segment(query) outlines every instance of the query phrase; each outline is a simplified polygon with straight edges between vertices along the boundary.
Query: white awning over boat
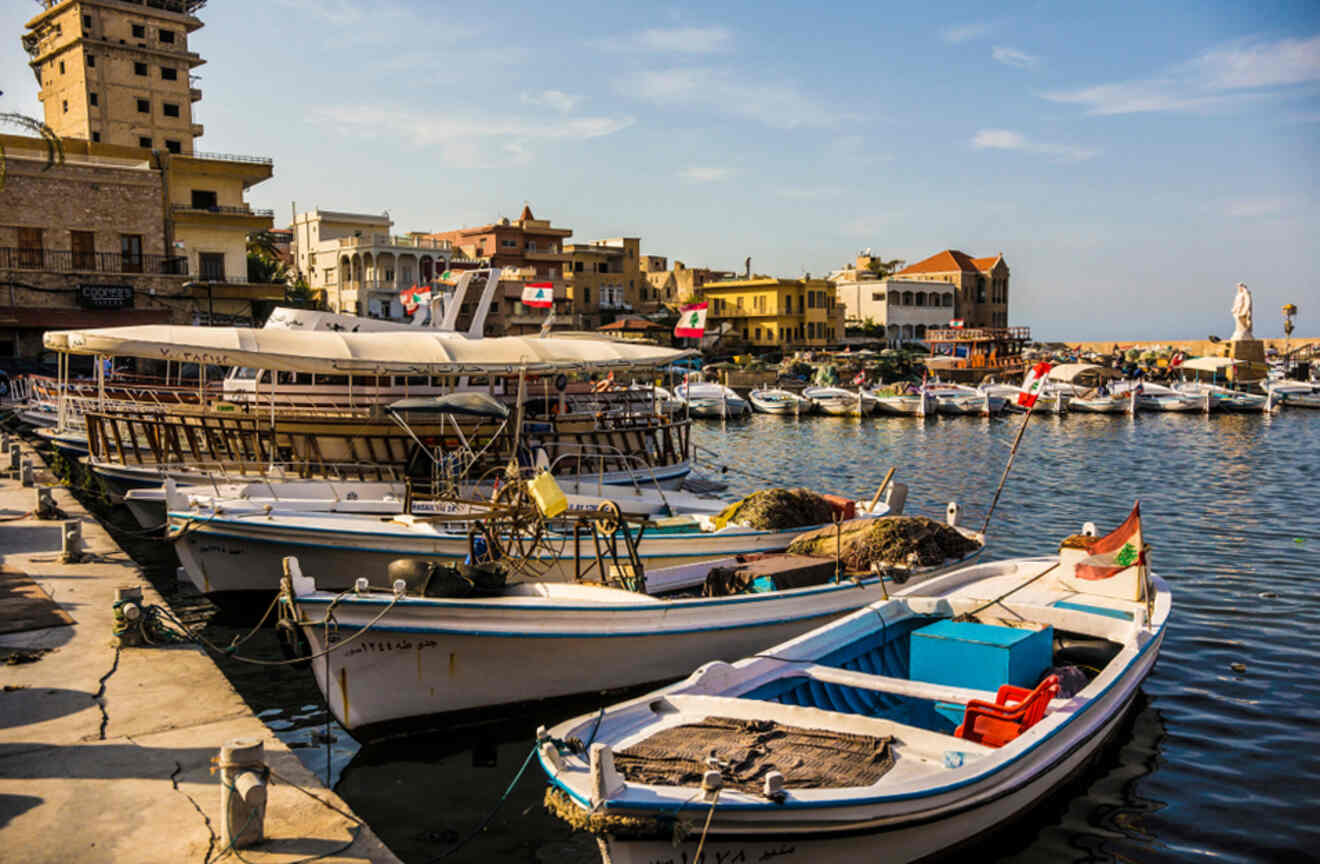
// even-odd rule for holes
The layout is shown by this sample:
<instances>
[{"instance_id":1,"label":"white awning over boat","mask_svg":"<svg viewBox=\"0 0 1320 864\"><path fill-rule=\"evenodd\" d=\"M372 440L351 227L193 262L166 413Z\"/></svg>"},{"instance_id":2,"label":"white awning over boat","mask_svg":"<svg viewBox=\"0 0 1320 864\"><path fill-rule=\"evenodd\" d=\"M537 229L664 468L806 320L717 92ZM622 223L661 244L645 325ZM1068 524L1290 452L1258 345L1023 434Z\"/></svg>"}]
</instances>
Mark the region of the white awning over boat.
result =
<instances>
[{"instance_id":1,"label":"white awning over boat","mask_svg":"<svg viewBox=\"0 0 1320 864\"><path fill-rule=\"evenodd\" d=\"M1207 357L1194 358L1183 362L1179 368L1197 371L1221 372L1230 367L1237 365L1240 361L1225 357Z\"/></svg>"},{"instance_id":2,"label":"white awning over boat","mask_svg":"<svg viewBox=\"0 0 1320 864\"><path fill-rule=\"evenodd\" d=\"M632 345L605 339L510 337L472 339L458 333L430 331L359 333L326 331L310 332L264 329L162 325L137 326L46 332L43 342L48 349L79 354L132 357L221 366L243 366L301 372L379 374L394 372L469 374L511 374L523 369L534 373L659 367L698 353L692 350L677 350L645 345Z\"/></svg>"},{"instance_id":3,"label":"white awning over boat","mask_svg":"<svg viewBox=\"0 0 1320 864\"><path fill-rule=\"evenodd\" d=\"M1093 364L1079 363L1067 363L1052 367L1047 375L1049 379L1066 382L1072 382L1089 374L1099 377L1119 377L1121 373L1114 369Z\"/></svg>"}]
</instances>

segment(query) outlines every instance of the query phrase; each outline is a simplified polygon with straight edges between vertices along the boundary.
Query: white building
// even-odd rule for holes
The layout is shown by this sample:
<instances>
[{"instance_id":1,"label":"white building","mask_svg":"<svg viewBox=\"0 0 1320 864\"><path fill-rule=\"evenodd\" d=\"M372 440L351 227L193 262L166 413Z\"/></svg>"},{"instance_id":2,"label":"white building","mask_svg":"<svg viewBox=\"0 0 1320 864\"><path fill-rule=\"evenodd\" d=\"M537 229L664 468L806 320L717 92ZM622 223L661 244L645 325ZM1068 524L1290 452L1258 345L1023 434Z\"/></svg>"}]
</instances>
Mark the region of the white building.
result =
<instances>
[{"instance_id":1,"label":"white building","mask_svg":"<svg viewBox=\"0 0 1320 864\"><path fill-rule=\"evenodd\" d=\"M860 326L869 320L885 328L887 340L891 343L924 339L928 329L946 327L955 316L955 289L953 284L889 278L839 281L835 283L837 298L847 309L847 325Z\"/></svg>"},{"instance_id":2,"label":"white building","mask_svg":"<svg viewBox=\"0 0 1320 864\"><path fill-rule=\"evenodd\" d=\"M317 209L298 214L294 220L292 251L298 272L305 277L312 291L324 294L328 309L381 318L402 318L405 314L397 294L411 286L429 284L447 270L456 253L450 241L414 235L391 235L392 221L389 216Z\"/></svg>"}]
</instances>

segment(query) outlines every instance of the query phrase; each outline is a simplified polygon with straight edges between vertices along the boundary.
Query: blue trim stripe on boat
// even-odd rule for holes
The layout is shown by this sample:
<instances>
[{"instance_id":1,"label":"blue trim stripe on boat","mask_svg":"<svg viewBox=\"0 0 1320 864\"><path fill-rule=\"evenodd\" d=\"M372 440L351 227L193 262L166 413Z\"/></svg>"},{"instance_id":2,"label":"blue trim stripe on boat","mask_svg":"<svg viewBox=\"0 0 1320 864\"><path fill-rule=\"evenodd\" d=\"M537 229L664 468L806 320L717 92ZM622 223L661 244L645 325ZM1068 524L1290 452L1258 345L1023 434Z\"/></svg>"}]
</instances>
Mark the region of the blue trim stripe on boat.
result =
<instances>
[{"instance_id":1,"label":"blue trim stripe on boat","mask_svg":"<svg viewBox=\"0 0 1320 864\"><path fill-rule=\"evenodd\" d=\"M1060 600L1053 603L1052 607L1084 612L1122 620L1132 621L1133 617L1132 613L1122 610L1099 606L1068 601Z\"/></svg>"},{"instance_id":2,"label":"blue trim stripe on boat","mask_svg":"<svg viewBox=\"0 0 1320 864\"><path fill-rule=\"evenodd\" d=\"M1120 674L1067 721L1040 738L1014 757L992 769L954 783L916 792L860 798L835 799L811 802L790 800L775 804L728 802L722 806L721 810L798 809L806 810L856 806L919 798L933 797L984 781L988 777L1002 772L1057 735L1070 728L1084 715L1098 704L1106 694L1125 680L1125 674ZM659 803L607 800L601 806L608 808L612 806L620 811L644 811L677 812L686 809L709 809L707 804L688 800L676 804L671 802ZM590 802L576 793L554 775L555 770L547 766L543 757L538 751L537 758L550 783L563 791L581 806L591 810ZM1148 650L1161 641L1170 616L1166 616L1158 631L1139 649L1136 655L1124 668L1125 673L1140 663Z\"/></svg>"}]
</instances>

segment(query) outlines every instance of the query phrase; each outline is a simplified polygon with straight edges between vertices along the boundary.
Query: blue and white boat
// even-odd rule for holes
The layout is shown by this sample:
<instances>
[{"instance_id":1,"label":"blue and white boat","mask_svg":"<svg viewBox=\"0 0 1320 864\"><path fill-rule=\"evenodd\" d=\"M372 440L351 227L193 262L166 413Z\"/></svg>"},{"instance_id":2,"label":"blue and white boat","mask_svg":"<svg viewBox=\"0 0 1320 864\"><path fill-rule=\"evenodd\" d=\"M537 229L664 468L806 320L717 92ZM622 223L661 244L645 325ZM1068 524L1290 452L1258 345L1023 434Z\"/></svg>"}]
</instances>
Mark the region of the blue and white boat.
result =
<instances>
[{"instance_id":1,"label":"blue and white boat","mask_svg":"<svg viewBox=\"0 0 1320 864\"><path fill-rule=\"evenodd\" d=\"M962 846L1027 810L1081 769L1117 729L1158 657L1171 608L1169 588L1140 562L1105 580L1079 578L1088 551L1064 548L1058 558L1027 558L974 565L935 577L801 636L733 663L708 662L682 682L539 732L539 760L551 786L547 800L553 810L596 834L604 860L616 864L663 861L908 862Z\"/></svg>"},{"instance_id":2,"label":"blue and white boat","mask_svg":"<svg viewBox=\"0 0 1320 864\"><path fill-rule=\"evenodd\" d=\"M813 410L815 404L809 399L781 388L758 388L750 391L748 398L753 408L760 413L784 415L797 415L809 413Z\"/></svg>"},{"instance_id":3,"label":"blue and white boat","mask_svg":"<svg viewBox=\"0 0 1320 864\"><path fill-rule=\"evenodd\" d=\"M724 419L742 417L752 413L749 403L727 386L713 382L686 382L675 387L674 393L678 400L687 404L689 413L695 417L715 418Z\"/></svg>"}]
</instances>

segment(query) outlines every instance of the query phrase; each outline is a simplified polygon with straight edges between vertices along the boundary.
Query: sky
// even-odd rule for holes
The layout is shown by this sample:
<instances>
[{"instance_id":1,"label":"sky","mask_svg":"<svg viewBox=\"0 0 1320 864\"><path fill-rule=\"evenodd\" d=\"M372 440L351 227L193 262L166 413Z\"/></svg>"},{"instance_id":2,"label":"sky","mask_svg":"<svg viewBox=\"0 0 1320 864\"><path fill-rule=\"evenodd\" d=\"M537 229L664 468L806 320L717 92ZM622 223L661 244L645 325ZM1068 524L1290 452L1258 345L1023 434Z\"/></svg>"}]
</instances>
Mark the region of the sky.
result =
<instances>
[{"instance_id":1,"label":"sky","mask_svg":"<svg viewBox=\"0 0 1320 864\"><path fill-rule=\"evenodd\" d=\"M277 226L288 224L292 206L391 214L396 232L441 230L517 217L524 203L581 241L639 235L644 252L715 269L741 270L748 255L754 272L780 276L825 275L865 249L911 263L949 247L980 257L1003 253L1011 270L1009 319L1045 339L1136 339L1228 337L1235 283L1245 281L1254 293L1257 336L1282 336L1281 304L1298 303L1298 334L1320 335L1320 2L920 3L888 8L872 3L554 3L449 4L404 0L212 0L189 46L204 57L194 120L206 125L198 150L273 156L276 176L248 191L251 205L275 209ZM0 111L41 112L19 36L36 3L1 3Z\"/></svg>"}]
</instances>

